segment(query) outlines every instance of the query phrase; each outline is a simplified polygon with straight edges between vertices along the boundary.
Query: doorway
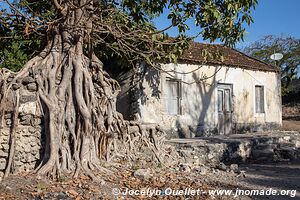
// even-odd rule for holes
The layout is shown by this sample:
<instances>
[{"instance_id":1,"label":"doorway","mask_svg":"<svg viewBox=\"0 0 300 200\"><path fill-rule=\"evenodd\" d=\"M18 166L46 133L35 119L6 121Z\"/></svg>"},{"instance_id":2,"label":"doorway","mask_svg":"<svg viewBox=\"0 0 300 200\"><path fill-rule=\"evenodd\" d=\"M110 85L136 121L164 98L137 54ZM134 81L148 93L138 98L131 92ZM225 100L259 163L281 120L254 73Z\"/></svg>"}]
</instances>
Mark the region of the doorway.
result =
<instances>
[{"instance_id":1,"label":"doorway","mask_svg":"<svg viewBox=\"0 0 300 200\"><path fill-rule=\"evenodd\" d=\"M232 84L218 84L217 90L218 94L218 133L221 135L227 135L232 133L232 115L233 111L232 106Z\"/></svg>"}]
</instances>

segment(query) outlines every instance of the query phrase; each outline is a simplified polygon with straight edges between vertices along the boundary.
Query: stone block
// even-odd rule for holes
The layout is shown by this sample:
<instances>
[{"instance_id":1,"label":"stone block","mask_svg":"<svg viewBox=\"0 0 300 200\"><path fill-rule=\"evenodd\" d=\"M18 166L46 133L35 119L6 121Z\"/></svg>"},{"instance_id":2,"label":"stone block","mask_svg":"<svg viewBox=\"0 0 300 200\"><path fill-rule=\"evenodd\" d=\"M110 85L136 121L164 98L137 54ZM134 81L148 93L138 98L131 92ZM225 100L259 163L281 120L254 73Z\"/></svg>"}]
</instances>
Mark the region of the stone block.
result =
<instances>
[{"instance_id":1,"label":"stone block","mask_svg":"<svg viewBox=\"0 0 300 200\"><path fill-rule=\"evenodd\" d=\"M191 168L188 164L184 163L183 163L179 165L179 171L184 172L190 173L191 172Z\"/></svg>"},{"instance_id":2,"label":"stone block","mask_svg":"<svg viewBox=\"0 0 300 200\"><path fill-rule=\"evenodd\" d=\"M231 164L230 167L230 171L236 173L240 172L239 171L239 167L238 164Z\"/></svg>"},{"instance_id":3,"label":"stone block","mask_svg":"<svg viewBox=\"0 0 300 200\"><path fill-rule=\"evenodd\" d=\"M8 152L3 152L5 151L0 150L0 157L8 157Z\"/></svg>"},{"instance_id":4,"label":"stone block","mask_svg":"<svg viewBox=\"0 0 300 200\"><path fill-rule=\"evenodd\" d=\"M6 125L9 126L13 125L12 124L12 120L11 119L7 119L6 121Z\"/></svg>"},{"instance_id":5,"label":"stone block","mask_svg":"<svg viewBox=\"0 0 300 200\"><path fill-rule=\"evenodd\" d=\"M10 132L10 130L8 129L1 129L1 135L6 136L8 136Z\"/></svg>"},{"instance_id":6,"label":"stone block","mask_svg":"<svg viewBox=\"0 0 300 200\"><path fill-rule=\"evenodd\" d=\"M6 159L4 158L0 158L0 170L4 170L6 167Z\"/></svg>"},{"instance_id":7,"label":"stone block","mask_svg":"<svg viewBox=\"0 0 300 200\"><path fill-rule=\"evenodd\" d=\"M37 91L37 87L36 83L31 83L27 85L27 90L31 92L36 92Z\"/></svg>"},{"instance_id":8,"label":"stone block","mask_svg":"<svg viewBox=\"0 0 300 200\"><path fill-rule=\"evenodd\" d=\"M37 113L36 114L37 110L37 107L36 102L28 102L24 104L20 104L19 111L20 113L29 114L36 115Z\"/></svg>"},{"instance_id":9,"label":"stone block","mask_svg":"<svg viewBox=\"0 0 300 200\"><path fill-rule=\"evenodd\" d=\"M37 99L35 95L22 95L20 98L20 104L24 104L30 102L35 102Z\"/></svg>"},{"instance_id":10,"label":"stone block","mask_svg":"<svg viewBox=\"0 0 300 200\"><path fill-rule=\"evenodd\" d=\"M289 136L284 136L283 139L287 141L288 141L292 138Z\"/></svg>"},{"instance_id":11,"label":"stone block","mask_svg":"<svg viewBox=\"0 0 300 200\"><path fill-rule=\"evenodd\" d=\"M35 82L35 79L29 76L26 77L22 79L22 84L27 85L27 84Z\"/></svg>"},{"instance_id":12,"label":"stone block","mask_svg":"<svg viewBox=\"0 0 300 200\"><path fill-rule=\"evenodd\" d=\"M9 145L5 143L4 145L3 142L0 146L0 150L5 151L3 152L8 152L9 149Z\"/></svg>"},{"instance_id":13,"label":"stone block","mask_svg":"<svg viewBox=\"0 0 300 200\"><path fill-rule=\"evenodd\" d=\"M12 86L13 89L16 90L20 88L21 86L21 84L19 83L13 83Z\"/></svg>"},{"instance_id":14,"label":"stone block","mask_svg":"<svg viewBox=\"0 0 300 200\"><path fill-rule=\"evenodd\" d=\"M266 149L262 150L253 150L251 154L252 155L252 159L257 160L261 160L263 158L269 158L266 160L273 160L274 156L274 152L273 149Z\"/></svg>"},{"instance_id":15,"label":"stone block","mask_svg":"<svg viewBox=\"0 0 300 200\"><path fill-rule=\"evenodd\" d=\"M4 119L12 119L12 113L10 111L8 114L7 112L4 116Z\"/></svg>"},{"instance_id":16,"label":"stone block","mask_svg":"<svg viewBox=\"0 0 300 200\"><path fill-rule=\"evenodd\" d=\"M6 144L8 144L9 137L7 136L2 137L0 139L1 143Z\"/></svg>"},{"instance_id":17,"label":"stone block","mask_svg":"<svg viewBox=\"0 0 300 200\"><path fill-rule=\"evenodd\" d=\"M206 175L210 173L211 169L208 167L204 166L200 166L194 169L201 175Z\"/></svg>"},{"instance_id":18,"label":"stone block","mask_svg":"<svg viewBox=\"0 0 300 200\"><path fill-rule=\"evenodd\" d=\"M36 126L40 125L42 123L42 119L38 117L39 118L34 118L34 124L32 125Z\"/></svg>"},{"instance_id":19,"label":"stone block","mask_svg":"<svg viewBox=\"0 0 300 200\"><path fill-rule=\"evenodd\" d=\"M40 159L40 155L41 154L37 153L33 155L36 161L38 161Z\"/></svg>"},{"instance_id":20,"label":"stone block","mask_svg":"<svg viewBox=\"0 0 300 200\"><path fill-rule=\"evenodd\" d=\"M29 162L35 162L36 160L35 156L31 154L28 154L26 157L26 161Z\"/></svg>"},{"instance_id":21,"label":"stone block","mask_svg":"<svg viewBox=\"0 0 300 200\"><path fill-rule=\"evenodd\" d=\"M26 115L22 116L20 120L20 124L26 126L30 126L31 124L31 123L33 116L31 115Z\"/></svg>"},{"instance_id":22,"label":"stone block","mask_svg":"<svg viewBox=\"0 0 300 200\"><path fill-rule=\"evenodd\" d=\"M33 133L37 130L33 127L29 127L28 130L30 133Z\"/></svg>"},{"instance_id":23,"label":"stone block","mask_svg":"<svg viewBox=\"0 0 300 200\"><path fill-rule=\"evenodd\" d=\"M280 159L284 159L293 160L297 159L297 156L296 149L292 147L282 147L277 149L276 148L275 152L278 158Z\"/></svg>"},{"instance_id":24,"label":"stone block","mask_svg":"<svg viewBox=\"0 0 300 200\"><path fill-rule=\"evenodd\" d=\"M15 166L18 166L19 167L23 165L24 163L18 160L15 160L14 162Z\"/></svg>"}]
</instances>

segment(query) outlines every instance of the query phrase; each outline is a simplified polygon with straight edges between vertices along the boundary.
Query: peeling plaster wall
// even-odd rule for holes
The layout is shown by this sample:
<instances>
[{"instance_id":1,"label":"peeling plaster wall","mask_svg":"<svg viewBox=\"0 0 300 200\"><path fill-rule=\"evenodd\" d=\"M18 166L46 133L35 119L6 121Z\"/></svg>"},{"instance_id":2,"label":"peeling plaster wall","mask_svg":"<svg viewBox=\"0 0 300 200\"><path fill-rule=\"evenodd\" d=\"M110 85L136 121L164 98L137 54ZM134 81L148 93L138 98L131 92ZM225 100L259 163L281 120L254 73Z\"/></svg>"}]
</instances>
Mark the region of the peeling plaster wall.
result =
<instances>
[{"instance_id":1,"label":"peeling plaster wall","mask_svg":"<svg viewBox=\"0 0 300 200\"><path fill-rule=\"evenodd\" d=\"M207 66L203 66L188 64L174 64L162 64L162 68L169 73L160 73L154 70L146 70L143 82L143 93L138 101L140 121L147 123L158 123L166 130L170 132L170 136L181 137L191 137L205 135L216 134L218 122L217 101L217 83L223 83L232 84L233 88L233 132L253 131L278 128L282 124L281 117L281 92L280 79L278 74L273 72L256 71L246 70L239 68ZM181 115L168 115L166 112L166 100L165 95L166 91L166 81L170 73L177 79L182 79L182 98L181 103L182 111ZM255 112L255 85L260 85L264 86L264 93L265 113L259 114ZM181 72L175 74L173 71ZM202 79L206 80L198 82Z\"/></svg>"}]
</instances>

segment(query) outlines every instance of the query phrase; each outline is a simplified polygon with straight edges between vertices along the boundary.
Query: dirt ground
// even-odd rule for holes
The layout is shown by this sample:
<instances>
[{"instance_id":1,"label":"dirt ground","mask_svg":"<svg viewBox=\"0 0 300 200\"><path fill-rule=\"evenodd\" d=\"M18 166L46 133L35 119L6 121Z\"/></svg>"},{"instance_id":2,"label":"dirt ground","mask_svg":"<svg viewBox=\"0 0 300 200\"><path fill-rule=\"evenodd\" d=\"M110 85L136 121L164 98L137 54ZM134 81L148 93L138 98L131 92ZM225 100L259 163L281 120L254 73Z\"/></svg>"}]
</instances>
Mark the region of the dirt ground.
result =
<instances>
[{"instance_id":1,"label":"dirt ground","mask_svg":"<svg viewBox=\"0 0 300 200\"><path fill-rule=\"evenodd\" d=\"M292 130L296 131L300 131L300 121L290 120L283 120L282 122L283 124L283 128L282 126L283 130L293 131Z\"/></svg>"},{"instance_id":2,"label":"dirt ground","mask_svg":"<svg viewBox=\"0 0 300 200\"><path fill-rule=\"evenodd\" d=\"M293 199L300 199L300 163L289 163L249 164L239 165L239 172L236 173L214 169L203 174L196 171L180 171L177 169L169 168L161 169L163 168L151 169L151 175L147 178L136 177L134 174L135 170L129 169L123 169L121 166L112 168L111 174L105 173L99 174L103 182L98 183L91 181L88 177L84 176L74 179L67 177L62 177L58 180L54 181L41 177L26 173L19 174L11 176L0 182L0 200L20 200L27 199L32 200L49 199L73 199L77 200L90 199L182 199L240 199L244 200L253 199L272 199L276 200ZM165 195L164 193L150 197L142 195L113 195L116 190L124 192L128 188L133 190L150 189L155 189L164 191L168 188L175 190L183 190L187 188L197 189L201 191L200 195ZM265 196L249 196L245 195L233 196L237 190L262 190L266 191L271 189L279 191L283 190L298 191L292 198L291 194L287 195ZM300 131L300 121L290 120L283 120L283 130L289 130ZM230 195L214 195L208 194L210 190L214 191L216 189L232 190L234 192Z\"/></svg>"},{"instance_id":3,"label":"dirt ground","mask_svg":"<svg viewBox=\"0 0 300 200\"><path fill-rule=\"evenodd\" d=\"M272 164L248 164L240 167L247 171L247 175L245 179L239 181L238 185L254 189L258 189L259 188L264 189L268 189L270 188L280 190L297 190L296 197L292 198L288 196L280 196L282 195L277 196L269 197L269 199L282 200L287 199L300 199L300 163L274 163ZM267 197L256 198L259 199L268 199Z\"/></svg>"},{"instance_id":4,"label":"dirt ground","mask_svg":"<svg viewBox=\"0 0 300 200\"><path fill-rule=\"evenodd\" d=\"M220 183L209 179L205 176L197 176L197 173L176 172L170 169L158 170L153 171L151 176L147 179L141 178L137 178L133 175L133 171L129 170L119 169L118 171L114 171L112 175L102 174L100 175L104 182L105 183L96 183L90 180L88 177L82 176L76 179L68 179L68 178L57 181L52 181L42 178L38 178L29 174L23 174L12 176L4 180L0 184L0 199L28 199L32 200L43 199L74 199L78 200L83 199L159 199L183 199L183 196L175 196L177 195L168 196L163 194L150 197L146 197L142 195L114 195L114 192L119 191L125 192L127 188L134 190L148 189L157 189L164 190L167 188L178 189L193 188L205 191L209 189L218 188ZM202 194L192 199L213 199L206 194ZM217 197L216 199L229 199L227 198Z\"/></svg>"},{"instance_id":5,"label":"dirt ground","mask_svg":"<svg viewBox=\"0 0 300 200\"><path fill-rule=\"evenodd\" d=\"M133 175L134 171L130 170L119 169L115 171L111 175L105 174L100 175L104 182L102 184L93 182L87 176L81 176L76 179L62 178L58 181L51 181L47 179L35 177L29 174L21 174L9 177L0 183L0 199L28 199L32 200L43 199L74 199L78 200L83 199L174 199L240 199L244 200L253 199L272 199L279 200L288 199L300 199L299 191L300 191L300 163L286 163L274 164L250 164L238 166L243 173L236 173L223 171L215 169L207 174L200 174L194 171L180 172L173 169L157 169L153 171L148 179L138 178ZM126 195L114 195L115 188L124 192L125 188L134 189L156 189L165 190L166 188L179 189L191 188L203 190L204 193L196 196L160 195L150 197ZM266 196L241 196L227 195L209 195L207 191L217 189L233 190L234 193L237 190L270 190L271 187L274 190L298 190L296 196L292 198L288 195Z\"/></svg>"}]
</instances>

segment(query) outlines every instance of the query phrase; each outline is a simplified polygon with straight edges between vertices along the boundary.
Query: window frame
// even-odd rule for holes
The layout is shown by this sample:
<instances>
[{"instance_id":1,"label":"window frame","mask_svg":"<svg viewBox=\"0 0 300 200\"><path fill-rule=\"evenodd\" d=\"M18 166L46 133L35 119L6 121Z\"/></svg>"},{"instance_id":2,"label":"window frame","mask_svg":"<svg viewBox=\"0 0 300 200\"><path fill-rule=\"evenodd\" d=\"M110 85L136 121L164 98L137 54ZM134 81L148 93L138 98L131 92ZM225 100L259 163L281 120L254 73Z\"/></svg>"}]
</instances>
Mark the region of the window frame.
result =
<instances>
[{"instance_id":1,"label":"window frame","mask_svg":"<svg viewBox=\"0 0 300 200\"><path fill-rule=\"evenodd\" d=\"M167 78L166 77L166 81L165 92L164 91L165 97L165 113L170 116L178 115L182 115L182 85L182 81L181 79ZM177 108L177 112L173 114L169 112L168 106L167 105L169 98L168 98L166 89L168 86L168 82L171 82L176 83L176 88L177 94L176 98ZM175 100L175 97L174 98Z\"/></svg>"},{"instance_id":2,"label":"window frame","mask_svg":"<svg viewBox=\"0 0 300 200\"><path fill-rule=\"evenodd\" d=\"M254 108L255 114L260 115L264 115L265 113L265 89L264 85L255 85L254 88ZM261 88L259 89L260 93L260 95L258 98L257 89L257 88ZM259 104L259 108L258 110L258 106ZM260 102L257 102L258 101Z\"/></svg>"}]
</instances>

